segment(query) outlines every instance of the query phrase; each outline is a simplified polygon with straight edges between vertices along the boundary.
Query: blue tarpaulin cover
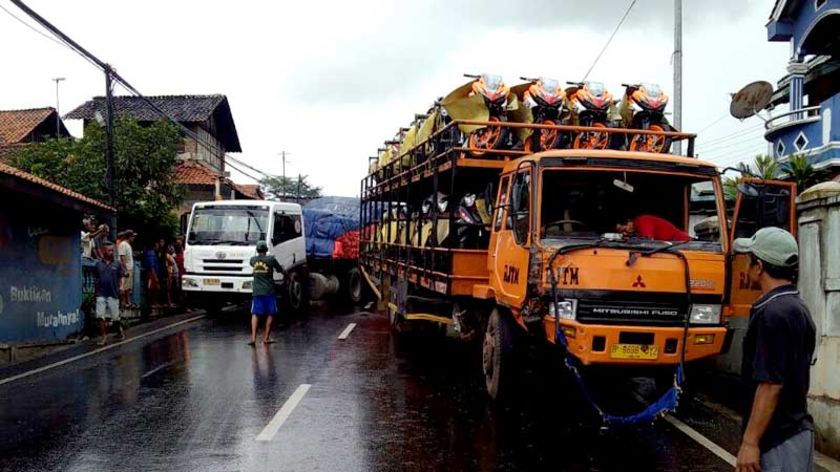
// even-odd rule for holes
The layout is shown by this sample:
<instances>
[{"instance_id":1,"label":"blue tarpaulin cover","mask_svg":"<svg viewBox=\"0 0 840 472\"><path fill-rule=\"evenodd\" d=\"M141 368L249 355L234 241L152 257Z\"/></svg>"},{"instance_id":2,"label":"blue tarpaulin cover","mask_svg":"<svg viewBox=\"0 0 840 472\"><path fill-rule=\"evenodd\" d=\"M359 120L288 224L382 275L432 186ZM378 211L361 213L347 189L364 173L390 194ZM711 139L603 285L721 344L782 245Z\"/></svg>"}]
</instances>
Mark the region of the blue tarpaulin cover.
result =
<instances>
[{"instance_id":1,"label":"blue tarpaulin cover","mask_svg":"<svg viewBox=\"0 0 840 472\"><path fill-rule=\"evenodd\" d=\"M305 204L302 209L304 221L307 257L333 257L335 241L347 232L358 230L360 223L360 200L352 197L322 197Z\"/></svg>"}]
</instances>

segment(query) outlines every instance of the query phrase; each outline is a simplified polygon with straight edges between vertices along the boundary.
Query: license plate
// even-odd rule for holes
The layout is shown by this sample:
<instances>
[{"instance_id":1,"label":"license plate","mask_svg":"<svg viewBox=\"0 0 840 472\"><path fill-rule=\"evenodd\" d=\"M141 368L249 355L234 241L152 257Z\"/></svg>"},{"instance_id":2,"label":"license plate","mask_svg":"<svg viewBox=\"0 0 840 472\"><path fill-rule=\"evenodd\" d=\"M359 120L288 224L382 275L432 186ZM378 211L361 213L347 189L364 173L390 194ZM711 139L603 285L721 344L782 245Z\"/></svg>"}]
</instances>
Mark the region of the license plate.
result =
<instances>
[{"instance_id":1,"label":"license plate","mask_svg":"<svg viewBox=\"0 0 840 472\"><path fill-rule=\"evenodd\" d=\"M204 279L202 283L206 286L216 286L220 285L220 279Z\"/></svg>"},{"instance_id":2,"label":"license plate","mask_svg":"<svg viewBox=\"0 0 840 472\"><path fill-rule=\"evenodd\" d=\"M643 360L656 360L658 357L658 346L654 345L626 344L615 344L611 346L610 357L614 359Z\"/></svg>"}]
</instances>

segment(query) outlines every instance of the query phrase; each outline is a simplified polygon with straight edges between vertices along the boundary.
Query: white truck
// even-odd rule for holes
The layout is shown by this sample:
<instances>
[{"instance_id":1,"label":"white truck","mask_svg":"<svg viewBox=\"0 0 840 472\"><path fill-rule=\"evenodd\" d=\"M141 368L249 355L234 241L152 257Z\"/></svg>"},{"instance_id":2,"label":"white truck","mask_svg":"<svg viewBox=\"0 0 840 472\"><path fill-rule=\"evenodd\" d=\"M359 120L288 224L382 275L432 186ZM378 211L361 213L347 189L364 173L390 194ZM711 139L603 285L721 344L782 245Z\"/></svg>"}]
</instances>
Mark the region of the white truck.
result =
<instances>
[{"instance_id":1,"label":"white truck","mask_svg":"<svg viewBox=\"0 0 840 472\"><path fill-rule=\"evenodd\" d=\"M269 247L269 253L276 258L286 273L285 281L281 273L274 276L278 286L278 295L292 311L302 311L307 304L309 275L306 264L306 248L304 236L304 224L300 205L284 202L241 200L199 202L193 205L187 229L184 252L185 273L182 278L182 288L191 304L204 307L211 313L218 312L226 303L243 301L249 299L252 289L252 270L249 261L256 253L256 243L264 239Z\"/></svg>"}]
</instances>

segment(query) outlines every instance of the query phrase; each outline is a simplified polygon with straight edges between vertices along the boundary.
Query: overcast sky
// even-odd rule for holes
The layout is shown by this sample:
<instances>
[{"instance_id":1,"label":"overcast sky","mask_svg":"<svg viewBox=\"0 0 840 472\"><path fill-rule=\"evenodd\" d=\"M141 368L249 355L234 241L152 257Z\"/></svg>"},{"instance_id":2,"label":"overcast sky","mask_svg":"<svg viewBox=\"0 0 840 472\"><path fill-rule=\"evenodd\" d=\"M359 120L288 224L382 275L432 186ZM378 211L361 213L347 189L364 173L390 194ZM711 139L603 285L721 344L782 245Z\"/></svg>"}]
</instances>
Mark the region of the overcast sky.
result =
<instances>
[{"instance_id":1,"label":"overcast sky","mask_svg":"<svg viewBox=\"0 0 840 472\"><path fill-rule=\"evenodd\" d=\"M145 94L227 94L244 151L238 158L268 173L281 174L280 150L288 151L287 175L305 174L328 194L356 195L370 155L418 112L425 111L434 99L464 83L462 73L497 72L512 86L520 76L551 76L563 81L582 78L630 2L623 0L396 0L236 2L149 0L142 2L29 0L29 5L119 72ZM765 24L774 3L770 0L685 0L683 129L700 133L697 149L704 159L725 164L751 159L754 154L767 151L758 118L740 122L728 116L729 94L755 79L775 83L785 72L789 48L786 44L766 42ZM62 114L104 91L103 75L73 52L41 36L0 10L0 40L4 54L0 85L0 109L55 106L54 77L66 77L60 88ZM620 82L658 81L670 96L672 86L673 8L672 0L639 0L589 78L603 81L616 96L623 93ZM29 22L9 0L0 0L0 5ZM80 123L69 122L72 133L81 134ZM236 180L249 183L249 178L233 173Z\"/></svg>"}]
</instances>

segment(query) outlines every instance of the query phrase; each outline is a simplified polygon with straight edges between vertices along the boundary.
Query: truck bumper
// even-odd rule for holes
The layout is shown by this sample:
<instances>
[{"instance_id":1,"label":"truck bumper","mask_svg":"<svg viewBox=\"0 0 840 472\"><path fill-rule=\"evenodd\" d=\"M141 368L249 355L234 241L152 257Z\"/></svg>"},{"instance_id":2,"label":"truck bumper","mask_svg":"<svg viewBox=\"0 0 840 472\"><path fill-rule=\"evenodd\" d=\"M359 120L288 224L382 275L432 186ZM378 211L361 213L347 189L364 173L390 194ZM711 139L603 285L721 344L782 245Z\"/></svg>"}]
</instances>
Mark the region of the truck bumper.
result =
<instances>
[{"instance_id":1,"label":"truck bumper","mask_svg":"<svg viewBox=\"0 0 840 472\"><path fill-rule=\"evenodd\" d=\"M683 327L620 326L583 324L571 321L561 321L561 326L568 342L568 352L576 357L585 365L601 364L606 365L674 365L679 363L683 347ZM717 325L706 327L693 326L688 329L685 350L685 361L691 361L719 354L723 350L727 329L722 326ZM550 342L555 342L554 330L555 324L554 319L546 317L544 321L545 331Z\"/></svg>"},{"instance_id":2,"label":"truck bumper","mask_svg":"<svg viewBox=\"0 0 840 472\"><path fill-rule=\"evenodd\" d=\"M208 293L227 293L232 294L251 295L253 279L251 276L244 277L186 274L181 279L181 286L183 291L193 294Z\"/></svg>"}]
</instances>

